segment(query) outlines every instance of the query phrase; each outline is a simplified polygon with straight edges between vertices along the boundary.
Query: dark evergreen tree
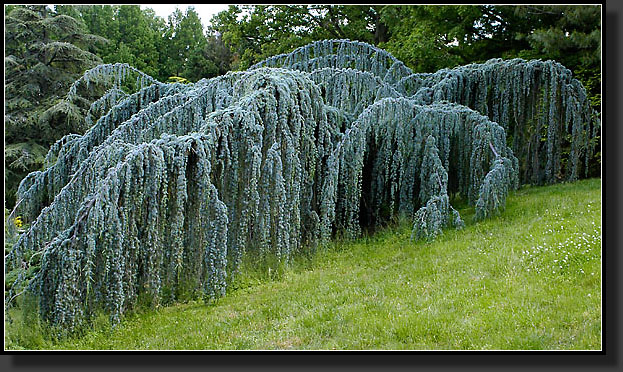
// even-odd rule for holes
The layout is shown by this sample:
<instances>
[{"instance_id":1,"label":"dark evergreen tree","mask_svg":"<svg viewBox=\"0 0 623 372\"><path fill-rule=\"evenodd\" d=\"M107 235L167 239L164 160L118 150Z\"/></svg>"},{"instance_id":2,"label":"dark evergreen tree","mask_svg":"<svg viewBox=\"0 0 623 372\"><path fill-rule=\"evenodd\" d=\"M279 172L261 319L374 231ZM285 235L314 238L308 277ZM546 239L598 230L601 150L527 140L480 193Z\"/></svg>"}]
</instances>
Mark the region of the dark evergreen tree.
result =
<instances>
[{"instance_id":1,"label":"dark evergreen tree","mask_svg":"<svg viewBox=\"0 0 623 372\"><path fill-rule=\"evenodd\" d=\"M12 206L15 202L15 191L19 182L26 174L41 167L47 150L52 143L69 133L83 133L85 129L82 116L88 106L83 102L66 102L62 98L74 81L87 69L101 63L101 59L87 50L95 45L102 45L106 40L101 37L86 33L83 24L70 16L56 13L44 5L6 7L5 30L5 144L5 183L6 203Z\"/></svg>"}]
</instances>

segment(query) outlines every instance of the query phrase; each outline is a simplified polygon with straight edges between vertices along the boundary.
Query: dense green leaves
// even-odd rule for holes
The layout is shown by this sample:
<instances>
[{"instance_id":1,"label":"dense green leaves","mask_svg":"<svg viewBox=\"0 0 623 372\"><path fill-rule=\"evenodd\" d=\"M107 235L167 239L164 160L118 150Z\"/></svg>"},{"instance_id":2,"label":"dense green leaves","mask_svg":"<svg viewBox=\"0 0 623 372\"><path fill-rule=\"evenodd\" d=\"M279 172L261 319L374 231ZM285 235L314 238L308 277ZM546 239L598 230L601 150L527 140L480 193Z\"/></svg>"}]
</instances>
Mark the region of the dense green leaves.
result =
<instances>
[{"instance_id":1,"label":"dense green leaves","mask_svg":"<svg viewBox=\"0 0 623 372\"><path fill-rule=\"evenodd\" d=\"M348 39L377 44L387 40L387 27L381 19L381 6L316 5L273 5L235 6L231 5L229 9L218 14L212 20L211 32L222 35L224 41L230 48L235 57L232 63L232 69L244 69L268 57L287 52L316 40L331 39Z\"/></svg>"}]
</instances>

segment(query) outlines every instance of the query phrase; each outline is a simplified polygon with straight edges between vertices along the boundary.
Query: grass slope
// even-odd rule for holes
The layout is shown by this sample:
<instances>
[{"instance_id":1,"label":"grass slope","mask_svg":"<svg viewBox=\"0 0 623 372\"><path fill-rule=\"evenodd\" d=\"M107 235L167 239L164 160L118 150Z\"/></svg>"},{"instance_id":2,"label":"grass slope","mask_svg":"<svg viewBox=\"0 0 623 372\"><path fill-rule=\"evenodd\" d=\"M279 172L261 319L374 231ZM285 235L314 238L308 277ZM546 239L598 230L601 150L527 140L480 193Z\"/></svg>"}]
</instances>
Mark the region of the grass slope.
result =
<instances>
[{"instance_id":1,"label":"grass slope","mask_svg":"<svg viewBox=\"0 0 623 372\"><path fill-rule=\"evenodd\" d=\"M56 343L43 340L37 347L48 349L320 349L407 349L426 350L469 349L474 350L525 349L601 349L601 179L591 179L569 184L523 188L509 196L506 211L499 216L480 223L472 223L473 209L465 207L459 211L468 225L461 231L448 230L433 243L411 242L409 225L404 223L353 242L337 242L310 262L300 262L278 279L263 279L229 294L215 304L191 303L181 304L133 315L113 331L100 323L81 337Z\"/></svg>"}]
</instances>

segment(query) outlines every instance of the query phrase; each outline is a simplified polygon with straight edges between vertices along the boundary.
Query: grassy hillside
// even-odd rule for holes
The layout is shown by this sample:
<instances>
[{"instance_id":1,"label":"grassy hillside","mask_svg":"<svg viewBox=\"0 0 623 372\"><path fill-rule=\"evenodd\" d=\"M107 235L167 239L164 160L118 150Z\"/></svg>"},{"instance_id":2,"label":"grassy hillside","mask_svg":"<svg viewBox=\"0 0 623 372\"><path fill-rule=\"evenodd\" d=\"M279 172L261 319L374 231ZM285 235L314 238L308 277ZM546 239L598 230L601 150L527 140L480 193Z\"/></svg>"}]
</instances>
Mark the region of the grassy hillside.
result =
<instances>
[{"instance_id":1,"label":"grassy hillside","mask_svg":"<svg viewBox=\"0 0 623 372\"><path fill-rule=\"evenodd\" d=\"M110 330L102 320L80 338L54 343L37 334L38 327L31 324L27 327L18 320L7 329L7 347L58 349L352 349L469 349L473 350L524 349L601 349L601 179L591 179L569 184L524 188L511 194L504 214L481 223L472 223L473 208L459 210L468 226L462 231L449 230L432 243L410 241L410 225L403 223L354 242L337 242L310 261L302 260L279 278L248 277L247 283L214 304L193 303L181 304L129 316L116 330ZM18 335L26 328L30 330L30 336Z\"/></svg>"}]
</instances>

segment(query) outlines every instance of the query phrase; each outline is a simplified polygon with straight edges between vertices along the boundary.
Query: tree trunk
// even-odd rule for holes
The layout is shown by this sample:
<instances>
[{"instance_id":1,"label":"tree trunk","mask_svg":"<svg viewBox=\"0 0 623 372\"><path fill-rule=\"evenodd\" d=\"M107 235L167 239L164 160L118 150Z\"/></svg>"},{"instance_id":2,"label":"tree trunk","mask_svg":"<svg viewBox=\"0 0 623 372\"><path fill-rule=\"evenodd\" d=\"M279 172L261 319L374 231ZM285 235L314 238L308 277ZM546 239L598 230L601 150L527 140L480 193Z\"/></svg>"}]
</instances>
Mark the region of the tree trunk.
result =
<instances>
[{"instance_id":1,"label":"tree trunk","mask_svg":"<svg viewBox=\"0 0 623 372\"><path fill-rule=\"evenodd\" d=\"M375 30L374 35L374 44L379 45L380 43L384 43L388 41L388 27L381 20L381 7L373 7L374 15Z\"/></svg>"}]
</instances>

